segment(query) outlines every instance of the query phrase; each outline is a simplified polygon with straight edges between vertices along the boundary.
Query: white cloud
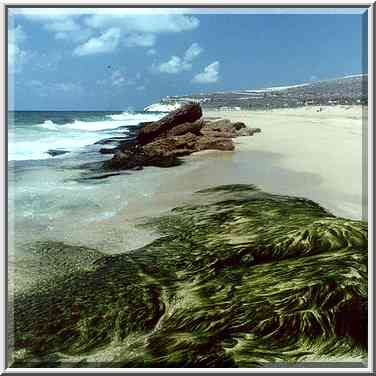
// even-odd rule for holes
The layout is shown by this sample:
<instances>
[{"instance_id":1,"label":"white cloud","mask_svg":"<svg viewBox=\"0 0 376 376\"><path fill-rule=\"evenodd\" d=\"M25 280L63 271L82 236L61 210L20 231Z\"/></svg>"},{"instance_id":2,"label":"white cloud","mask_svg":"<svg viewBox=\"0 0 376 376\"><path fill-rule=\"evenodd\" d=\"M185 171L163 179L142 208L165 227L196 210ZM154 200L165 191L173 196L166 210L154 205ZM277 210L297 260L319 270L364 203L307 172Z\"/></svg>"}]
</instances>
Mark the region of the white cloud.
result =
<instances>
[{"instance_id":1,"label":"white cloud","mask_svg":"<svg viewBox=\"0 0 376 376\"><path fill-rule=\"evenodd\" d=\"M100 29L112 27L117 27L126 32L154 33L177 32L192 30L199 26L199 21L196 17L177 14L163 14L163 13L130 15L132 14L119 12L119 13L110 14L98 13L85 18L84 23L88 26L96 29Z\"/></svg>"},{"instance_id":2,"label":"white cloud","mask_svg":"<svg viewBox=\"0 0 376 376\"><path fill-rule=\"evenodd\" d=\"M94 31L89 29L80 29L79 31L73 32L55 32L54 36L56 40L63 40L72 42L77 43L81 43L86 41L93 35Z\"/></svg>"},{"instance_id":3,"label":"white cloud","mask_svg":"<svg viewBox=\"0 0 376 376\"><path fill-rule=\"evenodd\" d=\"M28 54L20 45L26 41L27 37L24 31L20 25L17 26L8 30L8 68L10 73L18 73L22 71L23 65L27 62L28 58Z\"/></svg>"},{"instance_id":4,"label":"white cloud","mask_svg":"<svg viewBox=\"0 0 376 376\"><path fill-rule=\"evenodd\" d=\"M164 73L173 74L177 74L183 71L186 71L192 68L191 64L185 62L184 60L177 56L173 56L166 62L162 63L158 65L157 70L158 71Z\"/></svg>"},{"instance_id":5,"label":"white cloud","mask_svg":"<svg viewBox=\"0 0 376 376\"><path fill-rule=\"evenodd\" d=\"M192 61L203 52L203 50L197 43L193 43L184 54L184 60L187 61Z\"/></svg>"},{"instance_id":6,"label":"white cloud","mask_svg":"<svg viewBox=\"0 0 376 376\"><path fill-rule=\"evenodd\" d=\"M54 88L59 91L61 91L65 93L76 92L74 93L80 92L82 91L82 87L80 84L69 82L65 83L58 83L54 84Z\"/></svg>"},{"instance_id":7,"label":"white cloud","mask_svg":"<svg viewBox=\"0 0 376 376\"><path fill-rule=\"evenodd\" d=\"M187 50L184 54L183 58L177 56L173 56L166 62L160 64L156 67L154 67L154 70L162 73L175 74L180 73L184 71L188 71L192 69L192 62L196 57L200 55L203 50L197 43L193 43Z\"/></svg>"},{"instance_id":8,"label":"white cloud","mask_svg":"<svg viewBox=\"0 0 376 376\"><path fill-rule=\"evenodd\" d=\"M140 73L136 73L136 75L132 78L128 77L122 70L118 69L113 72L110 76L105 78L106 79L97 80L96 84L103 86L109 86L113 88L117 88L125 86L135 85L139 83L142 78Z\"/></svg>"},{"instance_id":9,"label":"white cloud","mask_svg":"<svg viewBox=\"0 0 376 376\"><path fill-rule=\"evenodd\" d=\"M120 86L125 83L125 76L118 70L112 74L110 79L111 79L112 86Z\"/></svg>"},{"instance_id":10,"label":"white cloud","mask_svg":"<svg viewBox=\"0 0 376 376\"><path fill-rule=\"evenodd\" d=\"M88 8L82 7L71 8L60 7L45 8L17 8L11 9L11 15L22 15L30 19L54 19L62 17L73 16L73 17L78 16L99 15L106 16L148 16L150 17L158 15L178 15L190 13L190 9L184 8L106 8L96 8L92 7Z\"/></svg>"},{"instance_id":11,"label":"white cloud","mask_svg":"<svg viewBox=\"0 0 376 376\"><path fill-rule=\"evenodd\" d=\"M151 47L155 45L157 33L174 33L192 30L199 26L199 21L196 17L182 14L188 10L182 9L162 9L140 8L136 9L128 8L22 8L12 10L11 14L21 15L31 21L42 23L44 28L49 32L54 33L55 39L70 41L74 43L85 43L75 48L75 54L80 55L109 52L114 51L120 44L120 39L124 40L124 45L128 47L138 46L145 47ZM112 40L106 49L100 38L92 38L99 33L101 37L114 28L119 34L116 41Z\"/></svg>"},{"instance_id":12,"label":"white cloud","mask_svg":"<svg viewBox=\"0 0 376 376\"><path fill-rule=\"evenodd\" d=\"M102 34L98 37L91 38L83 44L79 46L74 50L74 54L80 56L96 54L105 53L111 52L115 50L119 43L121 34L119 29L115 28L111 28Z\"/></svg>"},{"instance_id":13,"label":"white cloud","mask_svg":"<svg viewBox=\"0 0 376 376\"><path fill-rule=\"evenodd\" d=\"M57 69L62 59L62 54L58 51L54 52L40 53L35 51L31 54L30 59L30 69L37 70L47 71L52 71Z\"/></svg>"},{"instance_id":14,"label":"white cloud","mask_svg":"<svg viewBox=\"0 0 376 376\"><path fill-rule=\"evenodd\" d=\"M153 34L130 34L125 37L125 40L124 44L129 47L139 46L144 47L150 47L154 46L156 39L155 35Z\"/></svg>"},{"instance_id":15,"label":"white cloud","mask_svg":"<svg viewBox=\"0 0 376 376\"><path fill-rule=\"evenodd\" d=\"M82 83L68 82L42 82L39 80L32 79L26 83L33 91L37 95L41 97L46 97L50 95L59 94L71 94L80 95L85 92L81 84Z\"/></svg>"},{"instance_id":16,"label":"white cloud","mask_svg":"<svg viewBox=\"0 0 376 376\"><path fill-rule=\"evenodd\" d=\"M158 52L154 49L149 49L147 52L148 55L154 55Z\"/></svg>"},{"instance_id":17,"label":"white cloud","mask_svg":"<svg viewBox=\"0 0 376 376\"><path fill-rule=\"evenodd\" d=\"M45 25L45 29L49 31L56 32L63 32L78 31L80 30L80 26L71 18L63 18L60 20L54 20L53 22L47 23Z\"/></svg>"},{"instance_id":18,"label":"white cloud","mask_svg":"<svg viewBox=\"0 0 376 376\"><path fill-rule=\"evenodd\" d=\"M204 83L202 84L210 83L214 83L218 82L219 78L219 72L220 64L217 60L204 68L204 71L195 75L192 81L192 82L197 83Z\"/></svg>"},{"instance_id":19,"label":"white cloud","mask_svg":"<svg viewBox=\"0 0 376 376\"><path fill-rule=\"evenodd\" d=\"M8 42L11 43L24 43L27 38L26 34L21 26L22 25L19 25L15 27L10 29L8 33Z\"/></svg>"}]
</instances>

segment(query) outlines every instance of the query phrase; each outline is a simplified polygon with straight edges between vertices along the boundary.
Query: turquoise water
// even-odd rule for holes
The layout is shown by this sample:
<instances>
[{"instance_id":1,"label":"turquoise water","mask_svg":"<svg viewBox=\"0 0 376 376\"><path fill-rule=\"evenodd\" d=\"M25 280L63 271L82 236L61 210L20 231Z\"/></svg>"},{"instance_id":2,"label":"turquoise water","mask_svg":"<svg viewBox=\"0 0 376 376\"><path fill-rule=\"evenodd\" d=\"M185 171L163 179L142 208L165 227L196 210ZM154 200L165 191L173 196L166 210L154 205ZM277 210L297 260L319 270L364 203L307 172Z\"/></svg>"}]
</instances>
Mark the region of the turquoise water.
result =
<instances>
[{"instance_id":1,"label":"turquoise water","mask_svg":"<svg viewBox=\"0 0 376 376\"><path fill-rule=\"evenodd\" d=\"M114 219L128 205L129 199L142 200L145 196L152 195L160 178L157 169L151 169L147 172L126 173L109 179L91 180L82 179L90 172L83 166L88 162L100 161L112 157L98 152L103 146L93 144L99 140L115 136L134 137L134 132L140 122L156 120L165 114L158 113L90 112L10 112L9 116L8 129L8 198L9 250L13 254L21 253L28 248L27 244L36 240L54 240L65 241L71 244L83 244L107 248L110 252L125 248L130 238ZM50 149L60 149L70 153L53 157L46 152Z\"/></svg>"}]
</instances>

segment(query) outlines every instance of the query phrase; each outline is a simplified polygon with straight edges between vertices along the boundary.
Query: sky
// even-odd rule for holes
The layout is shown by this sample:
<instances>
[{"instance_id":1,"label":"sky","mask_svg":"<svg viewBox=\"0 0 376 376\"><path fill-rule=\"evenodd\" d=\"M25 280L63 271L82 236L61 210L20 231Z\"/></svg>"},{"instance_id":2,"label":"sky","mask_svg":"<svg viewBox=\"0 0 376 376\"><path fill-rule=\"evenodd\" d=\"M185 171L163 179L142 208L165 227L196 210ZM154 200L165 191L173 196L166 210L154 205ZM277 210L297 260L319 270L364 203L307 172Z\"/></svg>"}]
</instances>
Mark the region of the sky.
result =
<instances>
[{"instance_id":1,"label":"sky","mask_svg":"<svg viewBox=\"0 0 376 376\"><path fill-rule=\"evenodd\" d=\"M138 110L167 96L244 89L258 89L268 87L289 85L362 73L367 73L365 43L366 14L364 9L340 10L238 10L165 9L93 8L9 8L8 13L8 108L14 110Z\"/></svg>"}]
</instances>

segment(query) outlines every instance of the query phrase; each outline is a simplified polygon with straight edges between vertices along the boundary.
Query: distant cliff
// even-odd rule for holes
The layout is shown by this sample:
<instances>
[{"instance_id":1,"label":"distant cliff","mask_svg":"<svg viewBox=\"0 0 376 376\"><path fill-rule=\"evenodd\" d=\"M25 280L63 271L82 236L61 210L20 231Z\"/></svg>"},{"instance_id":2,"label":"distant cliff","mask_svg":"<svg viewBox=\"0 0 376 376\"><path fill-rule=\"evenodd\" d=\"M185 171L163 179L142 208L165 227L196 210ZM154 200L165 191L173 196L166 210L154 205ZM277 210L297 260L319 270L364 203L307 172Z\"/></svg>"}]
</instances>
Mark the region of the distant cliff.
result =
<instances>
[{"instance_id":1,"label":"distant cliff","mask_svg":"<svg viewBox=\"0 0 376 376\"><path fill-rule=\"evenodd\" d=\"M213 108L227 107L241 109L261 109L287 107L295 107L307 105L360 104L368 104L368 75L362 74L333 79L313 82L290 86L266 88L262 89L250 89L220 92L194 94L186 96L174 96L163 98L158 106L175 105L181 102L193 101L201 103L202 107Z\"/></svg>"}]
</instances>

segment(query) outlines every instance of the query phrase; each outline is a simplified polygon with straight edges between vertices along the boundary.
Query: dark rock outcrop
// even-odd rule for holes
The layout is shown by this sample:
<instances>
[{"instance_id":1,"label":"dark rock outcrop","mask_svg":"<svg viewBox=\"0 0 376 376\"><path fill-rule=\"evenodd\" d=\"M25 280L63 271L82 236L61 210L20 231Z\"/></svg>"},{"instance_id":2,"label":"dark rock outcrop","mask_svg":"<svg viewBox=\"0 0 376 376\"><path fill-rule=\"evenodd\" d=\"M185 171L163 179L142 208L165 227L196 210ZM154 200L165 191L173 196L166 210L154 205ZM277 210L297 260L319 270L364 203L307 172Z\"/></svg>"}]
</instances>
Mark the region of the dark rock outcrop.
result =
<instances>
[{"instance_id":1,"label":"dark rock outcrop","mask_svg":"<svg viewBox=\"0 0 376 376\"><path fill-rule=\"evenodd\" d=\"M191 133L197 135L201 135L201 130L205 124L203 120L201 119L197 121L192 123L185 123L178 125L167 132L166 133L165 137L172 136L176 136L183 135L187 133Z\"/></svg>"},{"instance_id":2,"label":"dark rock outcrop","mask_svg":"<svg viewBox=\"0 0 376 376\"><path fill-rule=\"evenodd\" d=\"M195 150L195 144L198 138L197 136L191 133L188 133L183 135L158 139L142 147L145 154L149 157L154 157L160 155L171 155L180 156L187 155L191 153Z\"/></svg>"},{"instance_id":3,"label":"dark rock outcrop","mask_svg":"<svg viewBox=\"0 0 376 376\"><path fill-rule=\"evenodd\" d=\"M203 137L198 138L196 143L195 146L195 151L210 150L231 151L233 151L235 148L231 138L214 137L216 138L205 136L201 136Z\"/></svg>"},{"instance_id":4,"label":"dark rock outcrop","mask_svg":"<svg viewBox=\"0 0 376 376\"><path fill-rule=\"evenodd\" d=\"M159 121L140 123L142 127L135 139L122 141L115 149L101 149L100 152L110 154L115 153L112 159L104 162L104 169L140 169L144 166L170 167L180 164L179 157L185 156L198 151L209 150L233 151L235 147L232 138L240 136L250 136L261 130L249 128L242 122L233 123L229 120L222 119L213 121L201 118L202 112L199 104L189 103L179 109L170 113Z\"/></svg>"},{"instance_id":5,"label":"dark rock outcrop","mask_svg":"<svg viewBox=\"0 0 376 376\"><path fill-rule=\"evenodd\" d=\"M241 136L251 136L255 133L262 131L258 128L248 128L245 124L240 122L233 123L226 119L222 119L215 121L211 122L207 121L204 126L201 130L201 133L209 137L235 138Z\"/></svg>"},{"instance_id":6,"label":"dark rock outcrop","mask_svg":"<svg viewBox=\"0 0 376 376\"><path fill-rule=\"evenodd\" d=\"M93 144L95 145L103 145L121 143L126 141L128 139L125 137L114 137L110 138L104 139L98 141Z\"/></svg>"},{"instance_id":7,"label":"dark rock outcrop","mask_svg":"<svg viewBox=\"0 0 376 376\"><path fill-rule=\"evenodd\" d=\"M104 154L114 154L120 149L116 148L101 148L99 151L99 153Z\"/></svg>"},{"instance_id":8,"label":"dark rock outcrop","mask_svg":"<svg viewBox=\"0 0 376 376\"><path fill-rule=\"evenodd\" d=\"M47 154L51 155L53 157L66 154L71 152L69 152L69 151L57 149L49 149L47 152Z\"/></svg>"},{"instance_id":9,"label":"dark rock outcrop","mask_svg":"<svg viewBox=\"0 0 376 376\"><path fill-rule=\"evenodd\" d=\"M144 145L152 141L160 136L164 134L176 126L185 123L190 123L194 122L199 119L202 115L202 111L200 105L196 103L187 103L180 108L176 110L171 112L167 115L161 119L157 121L147 125L141 128L137 136L137 140L140 145Z\"/></svg>"}]
</instances>

